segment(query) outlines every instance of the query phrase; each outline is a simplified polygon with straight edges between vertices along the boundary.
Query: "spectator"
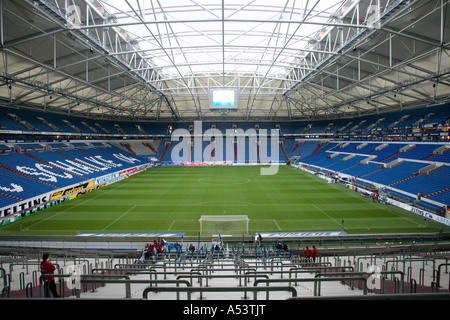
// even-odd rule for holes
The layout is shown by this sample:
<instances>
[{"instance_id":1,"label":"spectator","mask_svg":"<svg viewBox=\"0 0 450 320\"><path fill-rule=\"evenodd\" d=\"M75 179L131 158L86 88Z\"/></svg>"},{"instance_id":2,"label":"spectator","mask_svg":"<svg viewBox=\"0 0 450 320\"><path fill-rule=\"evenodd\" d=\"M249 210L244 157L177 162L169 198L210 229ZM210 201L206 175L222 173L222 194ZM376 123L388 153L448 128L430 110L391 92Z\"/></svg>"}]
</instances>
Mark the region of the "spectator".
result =
<instances>
[{"instance_id":1,"label":"spectator","mask_svg":"<svg viewBox=\"0 0 450 320\"><path fill-rule=\"evenodd\" d=\"M262 237L260 233L259 232L257 240L259 246L260 245L262 244Z\"/></svg>"},{"instance_id":2,"label":"spectator","mask_svg":"<svg viewBox=\"0 0 450 320\"><path fill-rule=\"evenodd\" d=\"M308 247L308 245L304 251L304 256L309 262L309 260L311 256L311 251Z\"/></svg>"},{"instance_id":3,"label":"spectator","mask_svg":"<svg viewBox=\"0 0 450 320\"><path fill-rule=\"evenodd\" d=\"M42 261L40 265L42 275L54 274L54 272L56 268L49 260L48 262L49 254L44 252ZM58 298L59 296L56 290L56 286L54 277L43 277L43 278L45 289L46 296L49 296L48 291L50 290L54 298Z\"/></svg>"},{"instance_id":4,"label":"spectator","mask_svg":"<svg viewBox=\"0 0 450 320\"><path fill-rule=\"evenodd\" d=\"M313 262L316 262L317 254L317 250L315 246L313 246L312 252L312 256Z\"/></svg>"},{"instance_id":5,"label":"spectator","mask_svg":"<svg viewBox=\"0 0 450 320\"><path fill-rule=\"evenodd\" d=\"M150 245L148 244L146 244L144 251L144 259L147 260L149 258L151 250L150 249Z\"/></svg>"},{"instance_id":6,"label":"spectator","mask_svg":"<svg viewBox=\"0 0 450 320\"><path fill-rule=\"evenodd\" d=\"M161 253L161 249L160 244L157 240L154 240L154 247L156 250L155 254L157 253Z\"/></svg>"},{"instance_id":7,"label":"spectator","mask_svg":"<svg viewBox=\"0 0 450 320\"><path fill-rule=\"evenodd\" d=\"M282 243L280 242L281 243L277 243L276 248L278 250L282 250Z\"/></svg>"}]
</instances>

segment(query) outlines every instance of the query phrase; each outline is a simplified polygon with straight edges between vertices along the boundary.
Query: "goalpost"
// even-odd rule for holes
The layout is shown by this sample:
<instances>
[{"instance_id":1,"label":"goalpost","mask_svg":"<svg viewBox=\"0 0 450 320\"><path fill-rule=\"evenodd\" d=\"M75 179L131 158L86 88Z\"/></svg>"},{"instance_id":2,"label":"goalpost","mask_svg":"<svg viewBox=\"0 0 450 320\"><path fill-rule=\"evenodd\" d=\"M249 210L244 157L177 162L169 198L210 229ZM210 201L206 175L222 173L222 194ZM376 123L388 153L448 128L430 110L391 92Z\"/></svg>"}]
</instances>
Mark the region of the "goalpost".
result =
<instances>
[{"instance_id":1,"label":"goalpost","mask_svg":"<svg viewBox=\"0 0 450 320\"><path fill-rule=\"evenodd\" d=\"M241 235L243 234L248 235L249 229L249 220L247 215L202 215L199 220L200 224L200 235L215 235L219 234L234 235Z\"/></svg>"}]
</instances>

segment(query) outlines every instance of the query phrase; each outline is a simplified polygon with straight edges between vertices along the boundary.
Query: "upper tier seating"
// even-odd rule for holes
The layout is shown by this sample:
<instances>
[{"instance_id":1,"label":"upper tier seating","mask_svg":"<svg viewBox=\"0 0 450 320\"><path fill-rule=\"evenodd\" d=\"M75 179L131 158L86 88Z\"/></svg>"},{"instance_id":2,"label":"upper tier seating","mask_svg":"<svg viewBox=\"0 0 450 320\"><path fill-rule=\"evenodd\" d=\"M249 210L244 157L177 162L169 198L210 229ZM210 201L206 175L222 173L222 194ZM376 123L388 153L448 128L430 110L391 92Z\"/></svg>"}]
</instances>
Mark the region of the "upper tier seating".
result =
<instances>
[{"instance_id":1,"label":"upper tier seating","mask_svg":"<svg viewBox=\"0 0 450 320\"><path fill-rule=\"evenodd\" d=\"M359 132L376 132L380 130L389 130L395 128L409 128L423 126L437 126L447 122L450 106L450 102L441 105L376 115L371 115L350 119L295 121L275 123L271 122L207 122L202 124L203 132L214 126L223 133L228 129L236 127L246 130L257 126L261 129L272 129L279 128L283 135L348 133ZM99 119L93 119L21 109L3 107L0 111L0 129L33 132L48 132L81 134L161 135L170 134L169 127L173 130L180 128L189 129L194 123L183 122L173 123L168 122L118 121Z\"/></svg>"},{"instance_id":2,"label":"upper tier seating","mask_svg":"<svg viewBox=\"0 0 450 320\"><path fill-rule=\"evenodd\" d=\"M407 151L403 152L401 152L389 159L392 160L390 161L400 158L424 160L427 158L432 156L434 150L436 150L439 146L434 145L415 144L412 148Z\"/></svg>"}]
</instances>

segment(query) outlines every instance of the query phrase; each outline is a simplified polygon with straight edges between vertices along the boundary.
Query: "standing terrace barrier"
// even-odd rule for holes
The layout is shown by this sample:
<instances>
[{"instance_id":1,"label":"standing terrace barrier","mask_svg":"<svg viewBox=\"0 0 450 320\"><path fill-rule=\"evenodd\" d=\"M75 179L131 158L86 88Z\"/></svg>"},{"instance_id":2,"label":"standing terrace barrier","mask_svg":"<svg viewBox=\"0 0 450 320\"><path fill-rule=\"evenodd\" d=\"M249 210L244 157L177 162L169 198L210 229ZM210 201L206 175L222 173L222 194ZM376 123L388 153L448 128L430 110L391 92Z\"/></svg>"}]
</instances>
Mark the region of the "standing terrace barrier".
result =
<instances>
[{"instance_id":1,"label":"standing terrace barrier","mask_svg":"<svg viewBox=\"0 0 450 320\"><path fill-rule=\"evenodd\" d=\"M152 267L143 269L140 265L135 265L137 268L97 268L92 270L93 273L100 272L111 272L116 274L124 271L126 275L131 274L149 274L151 279L152 275L154 275L156 280L157 276L173 275L177 276L176 280L180 280L184 278L190 279L190 287L193 287L192 279L197 279L201 287L208 287L209 285L208 279L213 279L234 278L239 280L239 284L238 287L246 287L250 277L268 278L267 272L259 275L253 275L251 269L247 268L243 270L238 268L228 269L229 268L221 269L223 268L211 269L204 269L207 272L202 273L198 271L203 269L194 268L188 272L180 271L168 271L156 272ZM232 271L238 274L222 275L224 274L213 275L212 271ZM151 284L157 284L163 282L153 282L147 281ZM200 299L202 299L203 292L200 290ZM245 299L247 296L247 292L245 291ZM123 266L122 264L116 266L120 267ZM242 279L244 280L244 284L242 284ZM102 281L103 284L108 282ZM247 271L244 273L240 272ZM102 274L98 276L105 275Z\"/></svg>"},{"instance_id":2,"label":"standing terrace barrier","mask_svg":"<svg viewBox=\"0 0 450 320\"><path fill-rule=\"evenodd\" d=\"M443 300L450 301L450 293L407 293L403 294L394 294L372 295L351 295L345 296L345 300L393 300L406 300L423 301L430 300L434 301ZM310 297L302 297L288 298L287 300L305 301L310 300L325 300L329 301L336 300L342 300L342 296L312 296Z\"/></svg>"},{"instance_id":3,"label":"standing terrace barrier","mask_svg":"<svg viewBox=\"0 0 450 320\"><path fill-rule=\"evenodd\" d=\"M157 287L159 288L152 287L148 287L144 289L143 294L143 298L147 300L149 292L187 292L192 294L194 292L249 292L253 292L253 300L257 300L257 292L270 290L271 292L280 291L287 291L291 293L291 297L297 297L297 291L294 287L290 286L284 286L262 287L252 287L248 286L246 287L181 287L177 288L171 287Z\"/></svg>"},{"instance_id":4,"label":"standing terrace barrier","mask_svg":"<svg viewBox=\"0 0 450 320\"><path fill-rule=\"evenodd\" d=\"M357 280L363 282L363 295L367 295L368 290L367 285L367 278L360 276L352 276L350 277L341 277L319 278L316 277L312 278L302 278L280 279L263 279L254 281L254 286L256 286L260 283L266 283L266 289L271 288L268 283L290 282L288 283L295 282L302 282L300 283L309 282L313 282L314 286L314 296L321 296L321 285L320 287L321 282L334 282L339 281ZM266 299L269 300L269 295L270 289L266 293Z\"/></svg>"},{"instance_id":5,"label":"standing terrace barrier","mask_svg":"<svg viewBox=\"0 0 450 320\"><path fill-rule=\"evenodd\" d=\"M80 279L80 284L94 283L96 284L100 283L105 284L125 284L125 298L131 299L131 284L165 284L172 283L177 285L177 288L181 284L183 284L190 288L191 284L185 280L151 280L135 279L131 279L126 275L107 275L103 274L99 275L87 274L89 275L79 275ZM41 275L40 280L40 295L42 298L45 297L44 286L44 278L48 277L63 278L69 278L73 276L72 274L56 274L54 275ZM76 298L80 298L80 294L81 290L79 288L75 288L74 290ZM114 278L112 279L104 279L106 278ZM179 300L179 297L177 292L177 297ZM155 287L158 291L160 289ZM64 291L60 294L63 295Z\"/></svg>"},{"instance_id":6,"label":"standing terrace barrier","mask_svg":"<svg viewBox=\"0 0 450 320\"><path fill-rule=\"evenodd\" d=\"M442 256L432 256L434 257L412 258L413 257L399 260L395 259L386 261L385 266L386 270L389 270L389 264L392 263L391 270L395 270L399 269L397 264L401 263L403 267L403 271L405 274L406 265L409 261L410 266L408 268L407 273L408 277L408 281L410 281L412 277L412 262L423 262L423 267L419 271L419 283L423 286L424 282L425 263L429 261L433 262L433 272L432 274L433 280L432 284L434 284L436 280L436 260L448 260L448 257Z\"/></svg>"},{"instance_id":7,"label":"standing terrace barrier","mask_svg":"<svg viewBox=\"0 0 450 320\"><path fill-rule=\"evenodd\" d=\"M61 281L61 278L68 278L73 277L73 274L43 274L45 275L41 275L39 279L40 297L44 297L46 296L44 288L44 279L47 278L59 278L60 295L64 297L64 288L63 281ZM97 275L89 274L87 275L79 275L80 279L80 284L83 283L83 278L99 278L100 283L101 278L125 278L129 280L129 277L125 275L119 275L105 274ZM75 289L75 292L77 292L77 289Z\"/></svg>"},{"instance_id":8,"label":"standing terrace barrier","mask_svg":"<svg viewBox=\"0 0 450 320\"><path fill-rule=\"evenodd\" d=\"M214 279L233 278L237 278L239 281L238 287L247 287L248 283L247 279L249 278L249 275L245 274L246 275L204 275L200 276L186 275L181 275L177 276L177 280L183 278L190 278L191 280L191 285L192 283L192 278L199 278L200 280L200 287L203 287L201 279L205 279L206 280L205 287L209 287L208 280L209 279ZM268 275L266 274L261 274L254 277L259 277L269 279ZM247 291L244 291L244 299L247 299ZM203 293L204 292L200 291L200 299L203 299ZM242 279L244 279L244 285L242 285Z\"/></svg>"},{"instance_id":9,"label":"standing terrace barrier","mask_svg":"<svg viewBox=\"0 0 450 320\"><path fill-rule=\"evenodd\" d=\"M189 275L193 278L198 278L198 282L201 283L201 273L197 271L193 270L189 271L165 271L159 272L152 267L150 268L144 268L141 267L137 268L120 268L122 269L114 268L97 268L92 270L93 273L99 272L103 272L102 275L106 272L110 272L116 274L124 273L128 275L129 274L149 274L151 280L153 274L156 281L158 276L164 276L165 281L167 279L166 275ZM191 281L191 287L192 285L192 279Z\"/></svg>"},{"instance_id":10,"label":"standing terrace barrier","mask_svg":"<svg viewBox=\"0 0 450 320\"><path fill-rule=\"evenodd\" d=\"M345 276L372 276L377 274L374 272L336 272L334 273L319 273L315 275L316 278L323 277ZM397 292L395 293L404 293L404 278L405 276L403 272L399 271L381 271L377 273L380 275L380 278L382 280L386 279L383 277L381 277L381 275L396 274L400 275L399 285L399 289L395 291ZM381 281L381 293L383 294L384 290L383 281ZM353 284L351 284L351 287L353 287Z\"/></svg>"},{"instance_id":11,"label":"standing terrace barrier","mask_svg":"<svg viewBox=\"0 0 450 320\"><path fill-rule=\"evenodd\" d=\"M443 267L446 267L446 270L449 265L450 267L450 263L444 263L439 265L437 271L436 283L435 286L437 291L441 286L440 287L441 275L441 271ZM450 290L450 277L449 279L448 290Z\"/></svg>"}]
</instances>

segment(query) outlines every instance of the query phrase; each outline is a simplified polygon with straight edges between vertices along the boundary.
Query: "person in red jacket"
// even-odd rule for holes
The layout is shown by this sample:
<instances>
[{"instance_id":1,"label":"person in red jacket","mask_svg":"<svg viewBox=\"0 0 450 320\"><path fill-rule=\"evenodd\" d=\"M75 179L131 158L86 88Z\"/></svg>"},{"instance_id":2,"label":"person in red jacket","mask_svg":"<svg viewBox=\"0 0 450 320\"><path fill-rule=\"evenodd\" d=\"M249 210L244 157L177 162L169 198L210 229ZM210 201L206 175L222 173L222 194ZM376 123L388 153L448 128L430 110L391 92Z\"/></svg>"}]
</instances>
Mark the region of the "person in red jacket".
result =
<instances>
[{"instance_id":1,"label":"person in red jacket","mask_svg":"<svg viewBox=\"0 0 450 320\"><path fill-rule=\"evenodd\" d=\"M54 274L54 272L56 268L50 261L48 261L49 254L45 253L44 252L42 261L40 265L41 273L43 275ZM48 290L50 290L53 296L53 297L58 298L59 296L56 290L56 286L54 277L43 277L44 283L46 289L45 291L48 297Z\"/></svg>"},{"instance_id":2,"label":"person in red jacket","mask_svg":"<svg viewBox=\"0 0 450 320\"><path fill-rule=\"evenodd\" d=\"M317 254L317 250L315 246L313 246L312 253L312 257L314 263L316 260Z\"/></svg>"},{"instance_id":3,"label":"person in red jacket","mask_svg":"<svg viewBox=\"0 0 450 320\"><path fill-rule=\"evenodd\" d=\"M304 251L304 256L309 262L309 260L311 256L311 251L307 246L306 249Z\"/></svg>"}]
</instances>

